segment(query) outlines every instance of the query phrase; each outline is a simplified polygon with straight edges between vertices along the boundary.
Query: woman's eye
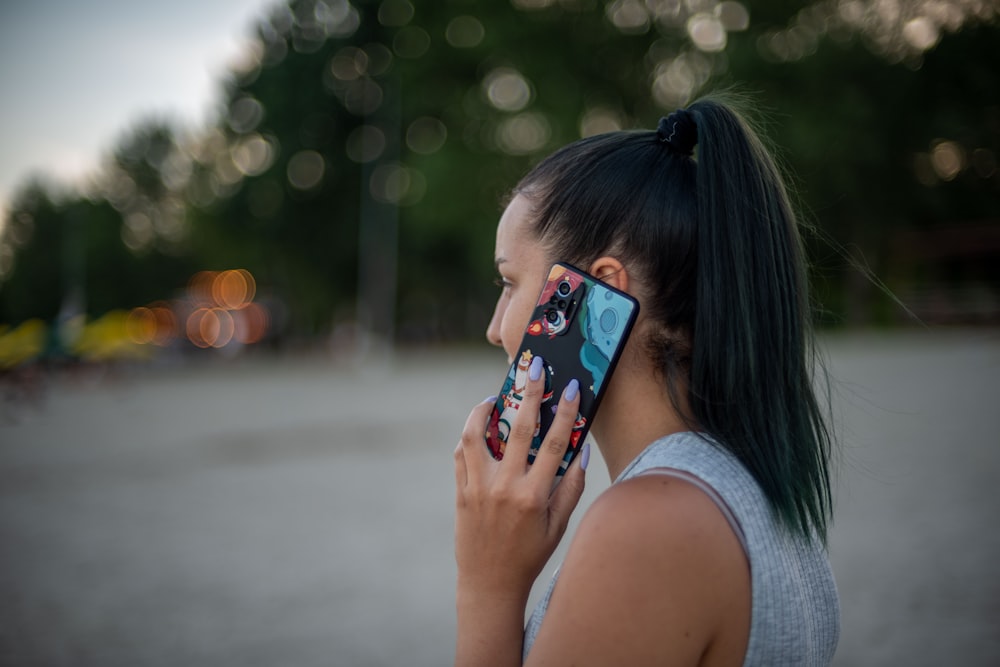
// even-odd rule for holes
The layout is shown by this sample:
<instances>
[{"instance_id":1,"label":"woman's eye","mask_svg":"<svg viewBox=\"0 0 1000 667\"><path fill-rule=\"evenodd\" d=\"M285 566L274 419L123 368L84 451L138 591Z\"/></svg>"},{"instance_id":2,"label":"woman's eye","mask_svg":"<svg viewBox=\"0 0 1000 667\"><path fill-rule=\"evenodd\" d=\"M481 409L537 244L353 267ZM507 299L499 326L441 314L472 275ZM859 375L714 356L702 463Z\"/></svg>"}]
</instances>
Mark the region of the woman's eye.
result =
<instances>
[{"instance_id":1,"label":"woman's eye","mask_svg":"<svg viewBox=\"0 0 1000 667\"><path fill-rule=\"evenodd\" d=\"M506 290L511 287L511 283L503 277L498 277L494 279L494 284L501 289Z\"/></svg>"}]
</instances>

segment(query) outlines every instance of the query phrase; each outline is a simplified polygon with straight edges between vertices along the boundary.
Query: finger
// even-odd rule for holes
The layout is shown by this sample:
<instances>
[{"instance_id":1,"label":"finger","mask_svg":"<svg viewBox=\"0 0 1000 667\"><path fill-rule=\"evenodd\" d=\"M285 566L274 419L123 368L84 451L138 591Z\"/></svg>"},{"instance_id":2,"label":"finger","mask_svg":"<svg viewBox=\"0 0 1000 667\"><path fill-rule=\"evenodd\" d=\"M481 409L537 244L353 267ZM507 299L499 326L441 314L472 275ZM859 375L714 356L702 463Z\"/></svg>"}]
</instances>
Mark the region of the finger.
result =
<instances>
[{"instance_id":1,"label":"finger","mask_svg":"<svg viewBox=\"0 0 1000 667\"><path fill-rule=\"evenodd\" d=\"M556 413L547 433L540 447L532 467L532 474L549 479L555 476L557 471L562 464L569 445L573 429L579 413L580 398L579 393L579 382L573 378L567 385L560 399Z\"/></svg>"},{"instance_id":2,"label":"finger","mask_svg":"<svg viewBox=\"0 0 1000 667\"><path fill-rule=\"evenodd\" d=\"M553 520L549 523L561 534L565 530L572 512L578 504L585 488L585 478L586 464L589 460L590 443L584 443L582 452L574 460L558 485L550 498L550 515Z\"/></svg>"},{"instance_id":3,"label":"finger","mask_svg":"<svg viewBox=\"0 0 1000 667\"><path fill-rule=\"evenodd\" d=\"M460 442L456 450L456 476L458 472L458 460L460 454L465 476L463 484L467 484L469 475L474 474L488 461L493 461L486 444L485 435L489 415L495 401L495 397L490 397L474 407L470 413L463 430Z\"/></svg>"},{"instance_id":4,"label":"finger","mask_svg":"<svg viewBox=\"0 0 1000 667\"><path fill-rule=\"evenodd\" d=\"M468 474L466 465L463 445L461 439L454 451L453 455L455 472L455 481L456 489L460 496L468 481Z\"/></svg>"},{"instance_id":5,"label":"finger","mask_svg":"<svg viewBox=\"0 0 1000 667\"><path fill-rule=\"evenodd\" d=\"M544 392L545 379L544 360L536 354L532 359L528 372L528 376L522 399L509 431L502 463L506 464L506 468L522 472L527 465L527 460L530 448L539 424L539 412Z\"/></svg>"}]
</instances>

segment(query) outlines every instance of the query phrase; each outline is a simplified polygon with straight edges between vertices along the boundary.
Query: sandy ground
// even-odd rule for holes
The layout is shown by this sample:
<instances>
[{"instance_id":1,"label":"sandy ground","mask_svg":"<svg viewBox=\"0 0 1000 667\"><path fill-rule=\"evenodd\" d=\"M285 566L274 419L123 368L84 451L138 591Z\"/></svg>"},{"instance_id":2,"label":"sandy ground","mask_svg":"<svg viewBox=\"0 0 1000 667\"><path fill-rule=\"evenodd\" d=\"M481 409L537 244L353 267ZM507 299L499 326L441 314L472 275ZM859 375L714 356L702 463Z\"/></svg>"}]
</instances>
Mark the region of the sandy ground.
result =
<instances>
[{"instance_id":1,"label":"sandy ground","mask_svg":"<svg viewBox=\"0 0 1000 667\"><path fill-rule=\"evenodd\" d=\"M0 665L198 666L443 665L451 662L454 637L452 531L452 451L470 404L496 391L505 367L497 352L459 350L403 355L358 366L324 357L220 361L60 377L49 382L39 402L0 402ZM835 409L843 440L831 555L842 597L843 630L836 665L1000 665L1000 436L1000 332L994 331L835 335L824 340L835 382ZM608 484L602 461L594 457L585 504Z\"/></svg>"}]
</instances>

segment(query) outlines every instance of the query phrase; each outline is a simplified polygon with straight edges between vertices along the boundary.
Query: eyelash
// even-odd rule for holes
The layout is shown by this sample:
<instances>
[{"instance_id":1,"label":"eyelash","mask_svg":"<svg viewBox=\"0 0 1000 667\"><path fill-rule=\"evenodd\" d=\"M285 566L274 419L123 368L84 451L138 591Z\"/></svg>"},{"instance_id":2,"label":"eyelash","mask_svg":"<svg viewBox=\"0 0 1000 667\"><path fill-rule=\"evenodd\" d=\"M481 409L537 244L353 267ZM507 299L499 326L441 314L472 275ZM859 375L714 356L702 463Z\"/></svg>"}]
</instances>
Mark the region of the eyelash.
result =
<instances>
[{"instance_id":1,"label":"eyelash","mask_svg":"<svg viewBox=\"0 0 1000 667\"><path fill-rule=\"evenodd\" d=\"M511 287L511 283L502 277L496 277L493 282L496 286L502 289L507 289Z\"/></svg>"}]
</instances>

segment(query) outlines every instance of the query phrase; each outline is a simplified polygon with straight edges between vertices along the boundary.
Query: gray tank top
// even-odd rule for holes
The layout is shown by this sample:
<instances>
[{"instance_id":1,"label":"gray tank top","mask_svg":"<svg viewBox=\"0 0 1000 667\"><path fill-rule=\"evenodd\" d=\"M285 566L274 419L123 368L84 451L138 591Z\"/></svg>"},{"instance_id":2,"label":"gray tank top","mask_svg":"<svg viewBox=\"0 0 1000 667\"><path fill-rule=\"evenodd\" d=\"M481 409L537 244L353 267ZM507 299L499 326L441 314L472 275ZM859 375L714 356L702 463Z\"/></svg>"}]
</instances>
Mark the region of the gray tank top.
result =
<instances>
[{"instance_id":1,"label":"gray tank top","mask_svg":"<svg viewBox=\"0 0 1000 667\"><path fill-rule=\"evenodd\" d=\"M619 476L615 483L646 473L664 473L678 475L697 485L719 506L743 544L750 565L752 597L751 629L743 666L828 665L832 660L839 636L839 602L835 583L825 550L818 539L806 539L791 533L779 523L763 493L754 479L732 454L696 433L677 433L665 437L648 446ZM526 658L537 635L558 575L558 571L526 624L523 654Z\"/></svg>"}]
</instances>

